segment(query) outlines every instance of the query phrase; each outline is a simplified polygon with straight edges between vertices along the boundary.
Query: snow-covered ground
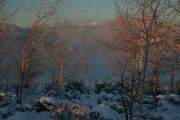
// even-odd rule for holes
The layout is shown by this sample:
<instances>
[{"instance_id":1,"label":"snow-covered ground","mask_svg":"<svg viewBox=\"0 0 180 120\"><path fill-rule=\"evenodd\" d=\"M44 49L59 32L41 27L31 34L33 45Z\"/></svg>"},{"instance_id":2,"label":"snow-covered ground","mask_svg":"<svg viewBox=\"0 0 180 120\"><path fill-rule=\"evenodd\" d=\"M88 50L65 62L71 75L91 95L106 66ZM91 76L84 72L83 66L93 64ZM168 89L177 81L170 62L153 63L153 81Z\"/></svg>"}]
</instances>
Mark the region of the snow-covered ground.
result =
<instances>
[{"instance_id":1,"label":"snow-covered ground","mask_svg":"<svg viewBox=\"0 0 180 120\"><path fill-rule=\"evenodd\" d=\"M7 120L51 120L50 115L50 114L51 113L47 112L38 113L34 111L30 112L16 112L12 117L11 115L8 119L7 117Z\"/></svg>"},{"instance_id":2,"label":"snow-covered ground","mask_svg":"<svg viewBox=\"0 0 180 120\"><path fill-rule=\"evenodd\" d=\"M28 98L28 95L26 96L27 100L24 100L21 105L15 102L15 97L14 93L2 92L0 94L0 120L56 120L60 120L64 117L68 114L67 116L71 114L71 119L68 117L64 120L78 120L82 120L86 118L86 120L123 120L124 116L124 107L121 101L121 96L117 94L109 92L101 91L100 92L90 91L80 92L76 90L62 90L60 96L55 96L52 94L56 91L51 90L49 91L43 92L37 95L33 100ZM159 99L157 107L157 113L152 112L154 111L149 112L148 116L155 116L159 118L158 120L180 120L180 96L176 94L167 94L163 95L158 95L157 98ZM147 95L144 99L146 106L151 106L153 96ZM134 112L136 115L136 108L134 108ZM76 116L76 118L72 117Z\"/></svg>"}]
</instances>

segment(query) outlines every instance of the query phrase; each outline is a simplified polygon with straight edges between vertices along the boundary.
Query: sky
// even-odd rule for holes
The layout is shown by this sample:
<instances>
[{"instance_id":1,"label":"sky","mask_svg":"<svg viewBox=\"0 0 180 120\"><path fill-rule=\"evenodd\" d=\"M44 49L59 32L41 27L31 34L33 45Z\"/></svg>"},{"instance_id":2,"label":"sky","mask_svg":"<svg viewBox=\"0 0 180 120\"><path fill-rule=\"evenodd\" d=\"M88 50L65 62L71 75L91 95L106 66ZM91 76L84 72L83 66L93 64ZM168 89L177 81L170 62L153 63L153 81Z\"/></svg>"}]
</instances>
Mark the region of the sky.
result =
<instances>
[{"instance_id":1,"label":"sky","mask_svg":"<svg viewBox=\"0 0 180 120\"><path fill-rule=\"evenodd\" d=\"M62 2L58 5L57 10L58 8L57 18L58 18L62 21L68 20L69 21L81 23L82 22L96 21L98 22L110 20L114 18L115 16L115 5L114 0L62 0ZM33 21L34 17L32 13L29 8L39 5L40 0L11 0L11 1L8 6L10 8L8 9L17 8L21 8L20 10L14 18L12 22L13 23L23 27L29 26Z\"/></svg>"}]
</instances>

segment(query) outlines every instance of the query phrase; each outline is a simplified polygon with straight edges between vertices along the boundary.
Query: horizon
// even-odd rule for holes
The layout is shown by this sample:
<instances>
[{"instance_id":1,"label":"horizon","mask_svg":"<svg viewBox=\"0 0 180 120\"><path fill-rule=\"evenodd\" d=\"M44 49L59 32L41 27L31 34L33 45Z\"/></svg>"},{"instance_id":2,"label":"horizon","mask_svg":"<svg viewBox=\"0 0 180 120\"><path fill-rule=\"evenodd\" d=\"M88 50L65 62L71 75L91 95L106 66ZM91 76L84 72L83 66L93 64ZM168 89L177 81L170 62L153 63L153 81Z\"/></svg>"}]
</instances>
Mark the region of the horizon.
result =
<instances>
[{"instance_id":1,"label":"horizon","mask_svg":"<svg viewBox=\"0 0 180 120\"><path fill-rule=\"evenodd\" d=\"M90 22L103 22L111 20L115 18L116 14L115 9L115 5L114 0L90 0L92 1L86 0L75 0L77 1L69 0L62 0L57 7L57 13L56 17L52 18L51 20L56 22L58 21L62 22L67 21L73 22L78 24L82 24ZM15 3L11 1L9 3L7 6L8 9L19 8L21 8L20 9L15 17L14 16L11 22L13 24L15 24L21 27L25 27L25 28L29 26L33 23L34 17L33 13L30 10L30 8L34 8L39 5L39 1L31 0L32 1L28 0L25 2L24 0L20 0ZM78 13L82 12L81 13L81 14Z\"/></svg>"}]
</instances>

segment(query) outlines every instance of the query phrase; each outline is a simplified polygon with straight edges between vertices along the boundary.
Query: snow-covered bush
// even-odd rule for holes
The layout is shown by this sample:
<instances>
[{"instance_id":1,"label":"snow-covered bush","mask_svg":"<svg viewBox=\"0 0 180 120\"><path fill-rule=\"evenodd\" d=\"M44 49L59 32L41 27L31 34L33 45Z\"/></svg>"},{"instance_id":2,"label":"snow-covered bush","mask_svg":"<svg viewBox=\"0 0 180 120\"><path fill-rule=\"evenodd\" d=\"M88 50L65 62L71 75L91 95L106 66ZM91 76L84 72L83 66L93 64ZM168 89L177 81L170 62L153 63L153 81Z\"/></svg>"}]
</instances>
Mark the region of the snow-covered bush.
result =
<instances>
[{"instance_id":1,"label":"snow-covered bush","mask_svg":"<svg viewBox=\"0 0 180 120\"><path fill-rule=\"evenodd\" d=\"M39 102L36 102L35 107L37 112L43 112L48 111L48 107L45 105Z\"/></svg>"},{"instance_id":2,"label":"snow-covered bush","mask_svg":"<svg viewBox=\"0 0 180 120\"><path fill-rule=\"evenodd\" d=\"M100 120L101 118L100 113L95 111L92 111L90 114L90 119L93 120Z\"/></svg>"},{"instance_id":3,"label":"snow-covered bush","mask_svg":"<svg viewBox=\"0 0 180 120\"><path fill-rule=\"evenodd\" d=\"M66 91L73 90L77 90L82 93L83 93L86 88L84 82L80 81L71 81L69 82L65 85L65 87Z\"/></svg>"},{"instance_id":4,"label":"snow-covered bush","mask_svg":"<svg viewBox=\"0 0 180 120\"><path fill-rule=\"evenodd\" d=\"M0 115L1 117L0 118L3 117L1 118L5 119L13 115L14 113L13 109L5 108L0 110ZM2 119L0 119L0 120L1 120Z\"/></svg>"},{"instance_id":5,"label":"snow-covered bush","mask_svg":"<svg viewBox=\"0 0 180 120\"><path fill-rule=\"evenodd\" d=\"M52 107L55 103L55 102L52 98L44 96L39 98L35 101L35 108L37 112L39 112L50 111L51 109L51 105Z\"/></svg>"},{"instance_id":6,"label":"snow-covered bush","mask_svg":"<svg viewBox=\"0 0 180 120\"><path fill-rule=\"evenodd\" d=\"M0 107L4 107L11 104L12 102L11 96L8 95L8 94L1 92L0 95Z\"/></svg>"},{"instance_id":7,"label":"snow-covered bush","mask_svg":"<svg viewBox=\"0 0 180 120\"><path fill-rule=\"evenodd\" d=\"M86 107L82 107L75 105L58 105L56 106L55 106L53 111L54 113L52 116L53 119L56 120L83 120L87 118L88 114L90 111L90 109Z\"/></svg>"},{"instance_id":8,"label":"snow-covered bush","mask_svg":"<svg viewBox=\"0 0 180 120\"><path fill-rule=\"evenodd\" d=\"M93 108L91 113L90 114L90 120L117 120L118 118L118 113L109 107L109 106L101 104L101 105L96 106L98 107Z\"/></svg>"},{"instance_id":9,"label":"snow-covered bush","mask_svg":"<svg viewBox=\"0 0 180 120\"><path fill-rule=\"evenodd\" d=\"M0 97L3 97L7 95L3 92L0 92Z\"/></svg>"},{"instance_id":10,"label":"snow-covered bush","mask_svg":"<svg viewBox=\"0 0 180 120\"><path fill-rule=\"evenodd\" d=\"M166 98L169 102L176 105L180 105L180 96L176 94L169 94Z\"/></svg>"},{"instance_id":11,"label":"snow-covered bush","mask_svg":"<svg viewBox=\"0 0 180 120\"><path fill-rule=\"evenodd\" d=\"M100 97L97 102L99 104L107 104L107 103L109 100L109 98L105 96L101 97Z\"/></svg>"},{"instance_id":12,"label":"snow-covered bush","mask_svg":"<svg viewBox=\"0 0 180 120\"><path fill-rule=\"evenodd\" d=\"M115 91L115 94L117 90L117 86L115 82L113 81L99 81L95 83L95 92L97 93L101 93L99 92L104 91L108 93L114 93Z\"/></svg>"},{"instance_id":13,"label":"snow-covered bush","mask_svg":"<svg viewBox=\"0 0 180 120\"><path fill-rule=\"evenodd\" d=\"M69 110L67 106L61 106L59 105L55 107L54 112L52 116L53 120L73 120L74 119L72 114L70 110Z\"/></svg>"},{"instance_id":14,"label":"snow-covered bush","mask_svg":"<svg viewBox=\"0 0 180 120\"><path fill-rule=\"evenodd\" d=\"M110 105L111 108L119 113L123 113L124 112L124 108L121 104L116 102L112 102Z\"/></svg>"},{"instance_id":15,"label":"snow-covered bush","mask_svg":"<svg viewBox=\"0 0 180 120\"><path fill-rule=\"evenodd\" d=\"M16 106L16 110L23 112L26 111L32 111L33 110L33 106L30 104L23 104L25 105L21 104L17 104Z\"/></svg>"},{"instance_id":16,"label":"snow-covered bush","mask_svg":"<svg viewBox=\"0 0 180 120\"><path fill-rule=\"evenodd\" d=\"M2 101L6 95L4 92L0 92L0 101Z\"/></svg>"},{"instance_id":17,"label":"snow-covered bush","mask_svg":"<svg viewBox=\"0 0 180 120\"><path fill-rule=\"evenodd\" d=\"M154 97L150 95L146 96L145 96L143 100L144 104L153 104L154 102Z\"/></svg>"}]
</instances>

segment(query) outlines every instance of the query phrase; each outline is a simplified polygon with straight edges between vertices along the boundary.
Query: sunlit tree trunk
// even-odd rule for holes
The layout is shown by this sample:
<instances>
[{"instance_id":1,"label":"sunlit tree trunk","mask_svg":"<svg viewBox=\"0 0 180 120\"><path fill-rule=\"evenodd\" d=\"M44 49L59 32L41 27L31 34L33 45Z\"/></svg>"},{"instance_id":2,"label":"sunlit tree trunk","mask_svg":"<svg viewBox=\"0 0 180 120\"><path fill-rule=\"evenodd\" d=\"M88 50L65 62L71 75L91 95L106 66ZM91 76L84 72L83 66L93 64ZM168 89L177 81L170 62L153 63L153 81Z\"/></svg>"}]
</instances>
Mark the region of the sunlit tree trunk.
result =
<instances>
[{"instance_id":1,"label":"sunlit tree trunk","mask_svg":"<svg viewBox=\"0 0 180 120\"><path fill-rule=\"evenodd\" d=\"M174 88L174 84L175 72L173 69L171 72L170 85L170 92L173 93L175 92Z\"/></svg>"},{"instance_id":2,"label":"sunlit tree trunk","mask_svg":"<svg viewBox=\"0 0 180 120\"><path fill-rule=\"evenodd\" d=\"M60 77L59 84L61 85L64 81L64 64L62 62L60 65Z\"/></svg>"}]
</instances>

